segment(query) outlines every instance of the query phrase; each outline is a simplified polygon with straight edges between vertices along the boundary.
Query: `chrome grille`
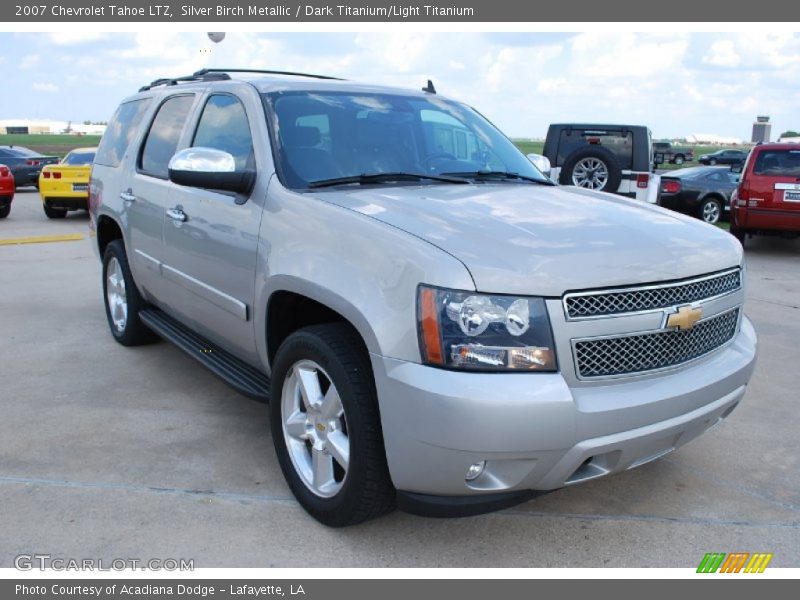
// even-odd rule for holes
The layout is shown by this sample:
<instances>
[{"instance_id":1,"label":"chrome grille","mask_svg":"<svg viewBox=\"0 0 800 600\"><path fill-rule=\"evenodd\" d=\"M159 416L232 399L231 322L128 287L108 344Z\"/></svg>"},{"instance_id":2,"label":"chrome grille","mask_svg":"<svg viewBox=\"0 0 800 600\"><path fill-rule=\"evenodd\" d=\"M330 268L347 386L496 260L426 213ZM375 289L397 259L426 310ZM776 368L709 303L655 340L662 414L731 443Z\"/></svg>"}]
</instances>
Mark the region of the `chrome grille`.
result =
<instances>
[{"instance_id":1,"label":"chrome grille","mask_svg":"<svg viewBox=\"0 0 800 600\"><path fill-rule=\"evenodd\" d=\"M684 363L704 355L722 346L733 338L737 328L739 307L698 322L693 328L681 331L677 330L663 331L623 336L574 341L573 346L577 373L580 378L603 377L646 372L666 368Z\"/></svg>"},{"instance_id":2,"label":"chrome grille","mask_svg":"<svg viewBox=\"0 0 800 600\"><path fill-rule=\"evenodd\" d=\"M569 319L577 319L621 314L659 309L703 300L735 291L741 288L741 276L740 269L714 275L662 285L642 286L593 292L581 292L566 295L564 299L566 314Z\"/></svg>"}]
</instances>

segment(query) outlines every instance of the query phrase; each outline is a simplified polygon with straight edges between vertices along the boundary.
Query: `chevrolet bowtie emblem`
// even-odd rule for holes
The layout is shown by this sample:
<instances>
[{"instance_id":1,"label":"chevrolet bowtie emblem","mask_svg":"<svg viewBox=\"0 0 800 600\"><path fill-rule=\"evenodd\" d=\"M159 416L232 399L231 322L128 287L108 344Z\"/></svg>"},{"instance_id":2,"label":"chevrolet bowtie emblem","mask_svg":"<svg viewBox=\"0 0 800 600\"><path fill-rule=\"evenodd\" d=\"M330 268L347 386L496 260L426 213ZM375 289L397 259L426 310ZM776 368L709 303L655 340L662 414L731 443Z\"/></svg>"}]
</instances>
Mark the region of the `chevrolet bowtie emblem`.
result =
<instances>
[{"instance_id":1,"label":"chevrolet bowtie emblem","mask_svg":"<svg viewBox=\"0 0 800 600\"><path fill-rule=\"evenodd\" d=\"M668 315L666 323L666 328L676 328L679 330L687 330L692 328L702 317L702 308L692 308L689 304L678 308L677 312Z\"/></svg>"}]
</instances>

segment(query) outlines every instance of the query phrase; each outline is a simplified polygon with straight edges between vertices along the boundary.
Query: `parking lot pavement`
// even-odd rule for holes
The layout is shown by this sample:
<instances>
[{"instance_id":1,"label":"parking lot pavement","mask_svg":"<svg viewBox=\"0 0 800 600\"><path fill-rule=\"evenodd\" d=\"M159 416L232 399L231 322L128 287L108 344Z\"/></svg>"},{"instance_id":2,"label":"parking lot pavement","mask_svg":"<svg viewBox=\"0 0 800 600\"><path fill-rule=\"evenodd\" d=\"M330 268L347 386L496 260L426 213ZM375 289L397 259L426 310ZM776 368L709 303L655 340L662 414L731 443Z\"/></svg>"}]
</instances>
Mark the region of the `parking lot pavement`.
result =
<instances>
[{"instance_id":1,"label":"parking lot pavement","mask_svg":"<svg viewBox=\"0 0 800 600\"><path fill-rule=\"evenodd\" d=\"M87 237L80 241L0 247L0 567L11 567L16 554L45 553L64 558L192 558L196 567L345 566L516 566L611 567L696 566L706 552L758 551L775 553L771 566L800 566L800 447L797 404L798 382L797 340L800 336L800 240L749 239L747 253L749 289L746 309L759 332L759 362L746 399L726 422L672 455L624 474L561 490L500 513L458 520L426 519L399 513L349 529L331 530L316 523L297 505L284 483L273 452L265 406L238 395L167 342L129 350L115 343L109 334L101 300L100 268ZM63 222L46 220L37 193L19 191L9 218L0 222L0 238L88 232L86 215L72 212Z\"/></svg>"}]
</instances>

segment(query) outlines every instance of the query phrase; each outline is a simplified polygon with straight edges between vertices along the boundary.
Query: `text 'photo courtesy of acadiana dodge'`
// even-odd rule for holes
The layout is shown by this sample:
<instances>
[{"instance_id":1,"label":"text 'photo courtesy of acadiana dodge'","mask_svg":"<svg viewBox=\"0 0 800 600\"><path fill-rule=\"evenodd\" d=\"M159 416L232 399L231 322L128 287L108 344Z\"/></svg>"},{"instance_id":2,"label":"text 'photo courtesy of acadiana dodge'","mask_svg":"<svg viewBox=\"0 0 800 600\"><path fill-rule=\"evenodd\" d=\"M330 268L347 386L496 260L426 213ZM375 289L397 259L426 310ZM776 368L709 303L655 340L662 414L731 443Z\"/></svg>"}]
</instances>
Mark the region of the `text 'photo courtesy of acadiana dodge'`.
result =
<instances>
[{"instance_id":1,"label":"text 'photo courtesy of acadiana dodge'","mask_svg":"<svg viewBox=\"0 0 800 600\"><path fill-rule=\"evenodd\" d=\"M59 583L53 584L15 584L15 593L17 597L40 597L49 596L79 597L130 596L136 598L144 596L176 596L209 597L217 595L234 596L243 596L249 598L279 596L283 597L292 596L304 597L306 593L302 584L290 584L286 586L265 584L261 585L219 584L215 585L203 584L121 584L112 582L105 584L83 585Z\"/></svg>"},{"instance_id":2,"label":"text 'photo courtesy of acadiana dodge'","mask_svg":"<svg viewBox=\"0 0 800 600\"><path fill-rule=\"evenodd\" d=\"M384 6L353 6L345 4L333 4L324 6L271 4L244 4L232 6L220 5L208 7L185 4L177 7L177 14L183 17L283 17L288 18L311 17L342 17L359 18L363 17L396 18L401 19L420 16L449 18L474 16L476 10L472 7L429 5L425 4L417 5L403 4ZM171 19L174 15L172 6L154 4L144 7L111 4L76 7L57 4L50 6L17 6L17 16L84 17L88 18L105 17L109 18L157 16Z\"/></svg>"}]
</instances>

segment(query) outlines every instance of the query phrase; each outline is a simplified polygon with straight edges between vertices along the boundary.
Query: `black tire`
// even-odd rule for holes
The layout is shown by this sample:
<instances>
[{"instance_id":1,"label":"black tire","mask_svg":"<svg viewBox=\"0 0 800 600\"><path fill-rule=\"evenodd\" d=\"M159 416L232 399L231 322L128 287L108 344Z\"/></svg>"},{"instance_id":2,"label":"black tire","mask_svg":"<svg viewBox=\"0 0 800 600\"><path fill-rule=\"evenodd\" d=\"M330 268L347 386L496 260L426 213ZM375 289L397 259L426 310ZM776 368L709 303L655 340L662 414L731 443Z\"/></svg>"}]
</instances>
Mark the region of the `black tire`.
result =
<instances>
[{"instance_id":1,"label":"black tire","mask_svg":"<svg viewBox=\"0 0 800 600\"><path fill-rule=\"evenodd\" d=\"M104 304L107 318L112 335L117 342L125 346L136 346L151 343L160 339L153 331L146 327L139 317L139 311L146 307L146 303L142 298L134 282L129 266L123 241L118 239L110 242L107 246L103 256L102 282ZM120 330L115 326L109 305L107 273L109 264L112 258L116 258L121 268L125 286L125 292L127 304L127 317L124 327Z\"/></svg>"},{"instance_id":2,"label":"black tire","mask_svg":"<svg viewBox=\"0 0 800 600\"><path fill-rule=\"evenodd\" d=\"M738 227L731 223L729 230L731 234L739 241L743 248L745 247L746 235L746 231Z\"/></svg>"},{"instance_id":3,"label":"black tire","mask_svg":"<svg viewBox=\"0 0 800 600\"><path fill-rule=\"evenodd\" d=\"M57 209L50 207L46 201L43 204L43 209L46 215L50 219L62 219L66 217L67 211L66 209Z\"/></svg>"},{"instance_id":4,"label":"black tire","mask_svg":"<svg viewBox=\"0 0 800 600\"><path fill-rule=\"evenodd\" d=\"M685 160L684 156L681 154L679 154L675 156L673 160L674 164L679 166L684 164Z\"/></svg>"},{"instance_id":5,"label":"black tire","mask_svg":"<svg viewBox=\"0 0 800 600\"><path fill-rule=\"evenodd\" d=\"M575 185L573 181L573 173L579 162L585 159L592 158L596 159L605 164L608 175L604 185L598 188L587 188L606 192L615 193L619 188L621 180L622 174L621 168L613 154L605 148L599 147L588 147L576 151L567 157L560 172L559 181L562 185Z\"/></svg>"},{"instance_id":6,"label":"black tire","mask_svg":"<svg viewBox=\"0 0 800 600\"><path fill-rule=\"evenodd\" d=\"M7 206L0 207L0 219L3 219L9 216L11 209L11 205L10 202Z\"/></svg>"},{"instance_id":7,"label":"black tire","mask_svg":"<svg viewBox=\"0 0 800 600\"><path fill-rule=\"evenodd\" d=\"M717 165L717 160L715 159L710 159L708 162L708 163L710 166L714 166Z\"/></svg>"},{"instance_id":8,"label":"black tire","mask_svg":"<svg viewBox=\"0 0 800 600\"><path fill-rule=\"evenodd\" d=\"M312 516L327 526L340 527L356 524L394 511L396 494L388 472L374 381L368 355L360 337L348 324L334 323L306 327L293 333L281 345L274 360L271 384L270 417L273 440L278 460L287 483L303 508ZM312 492L295 469L285 438L282 417L282 395L285 382L292 366L302 360L311 360L323 369L339 393L346 421L350 447L348 468L340 489L332 497L322 497Z\"/></svg>"},{"instance_id":9,"label":"black tire","mask_svg":"<svg viewBox=\"0 0 800 600\"><path fill-rule=\"evenodd\" d=\"M715 196L711 196L703 199L698 208L697 217L707 223L715 225L722 219L723 211L723 204L721 199Z\"/></svg>"}]
</instances>

